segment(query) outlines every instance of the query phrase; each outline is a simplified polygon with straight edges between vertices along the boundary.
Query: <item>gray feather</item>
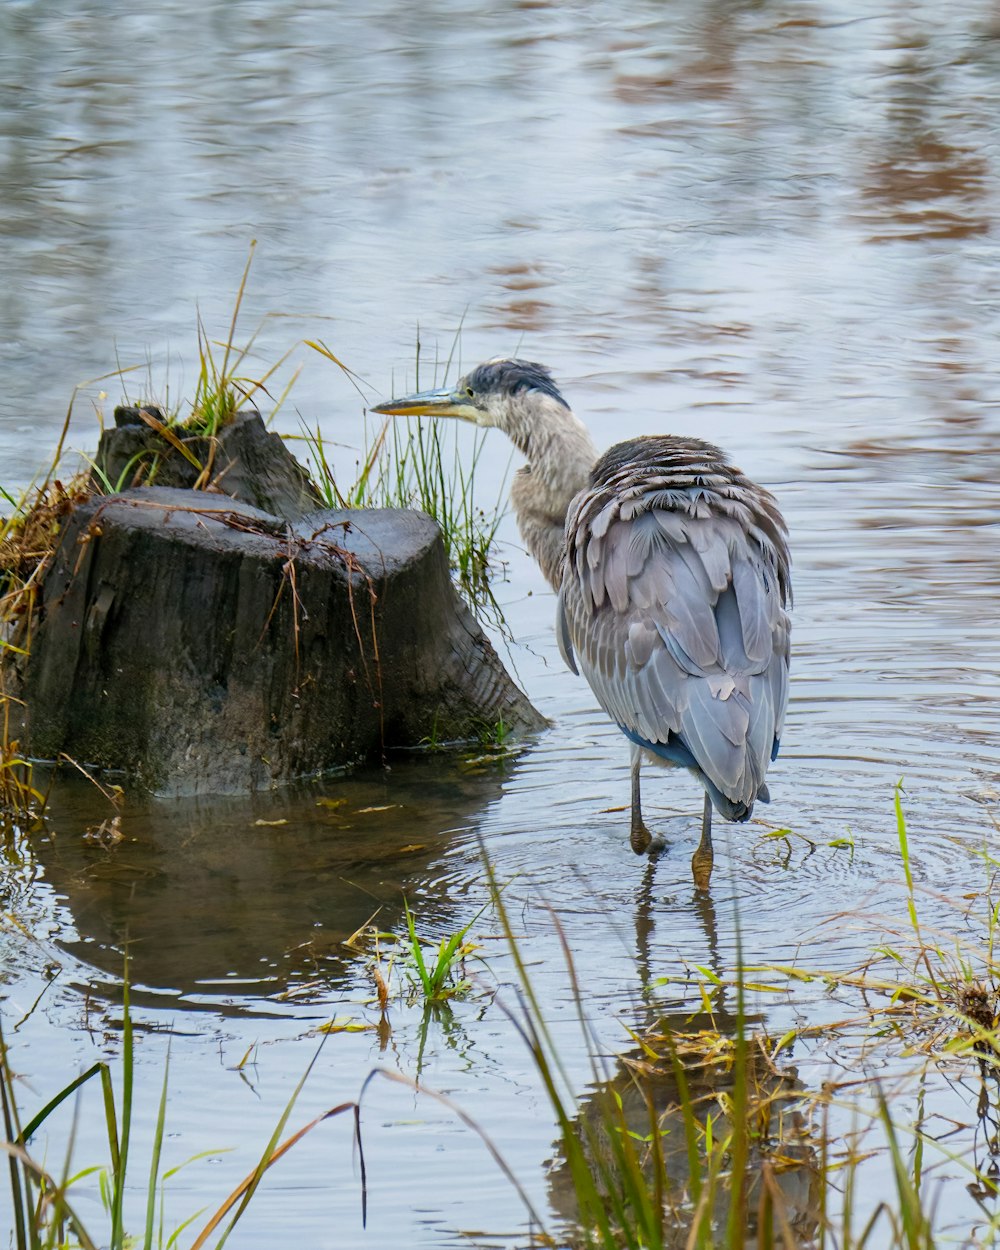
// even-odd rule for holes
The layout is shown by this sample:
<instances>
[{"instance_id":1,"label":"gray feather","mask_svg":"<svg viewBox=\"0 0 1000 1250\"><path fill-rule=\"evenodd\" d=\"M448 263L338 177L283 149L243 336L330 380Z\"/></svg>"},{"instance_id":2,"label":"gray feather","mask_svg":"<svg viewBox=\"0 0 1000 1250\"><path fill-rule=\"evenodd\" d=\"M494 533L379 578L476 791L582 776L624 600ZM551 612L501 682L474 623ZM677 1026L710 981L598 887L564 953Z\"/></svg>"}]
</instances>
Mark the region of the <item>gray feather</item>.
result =
<instances>
[{"instance_id":1,"label":"gray feather","mask_svg":"<svg viewBox=\"0 0 1000 1250\"><path fill-rule=\"evenodd\" d=\"M567 518L567 558L560 598L560 647L572 668L574 659L601 705L616 722L654 745L679 740L692 755L718 810L729 819L743 819L766 789L764 777L783 718L787 698L789 562L782 521L770 496L726 463L716 449L697 441L661 437L617 445L594 468L591 487L576 496Z\"/></svg>"},{"instance_id":2,"label":"gray feather","mask_svg":"<svg viewBox=\"0 0 1000 1250\"><path fill-rule=\"evenodd\" d=\"M565 611L564 594L560 592L557 607L557 623L556 628L558 644L561 656L565 664L575 675L580 675L576 664L573 646Z\"/></svg>"},{"instance_id":3,"label":"gray feather","mask_svg":"<svg viewBox=\"0 0 1000 1250\"><path fill-rule=\"evenodd\" d=\"M773 623L771 619L771 605L764 589L760 569L752 566L748 552L733 562L733 584L738 604L745 652L749 660L759 663L767 660L773 650Z\"/></svg>"}]
</instances>

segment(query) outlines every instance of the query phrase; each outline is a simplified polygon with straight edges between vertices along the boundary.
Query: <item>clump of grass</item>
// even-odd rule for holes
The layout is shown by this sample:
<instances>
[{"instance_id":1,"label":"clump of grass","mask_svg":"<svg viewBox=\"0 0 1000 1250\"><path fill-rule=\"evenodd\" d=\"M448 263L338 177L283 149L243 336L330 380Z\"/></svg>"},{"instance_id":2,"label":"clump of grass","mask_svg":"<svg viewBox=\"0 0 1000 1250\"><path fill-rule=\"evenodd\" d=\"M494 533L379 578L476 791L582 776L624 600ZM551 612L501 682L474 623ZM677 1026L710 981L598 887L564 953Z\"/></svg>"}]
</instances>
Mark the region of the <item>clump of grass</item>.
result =
<instances>
[{"instance_id":1,"label":"clump of grass","mask_svg":"<svg viewBox=\"0 0 1000 1250\"><path fill-rule=\"evenodd\" d=\"M85 474L76 474L65 484L51 473L40 487L27 489L17 498L0 488L0 497L9 507L8 515L0 518L0 651L14 649L10 636L18 622L30 620L38 587L65 518L91 493Z\"/></svg>"},{"instance_id":2,"label":"clump of grass","mask_svg":"<svg viewBox=\"0 0 1000 1250\"><path fill-rule=\"evenodd\" d=\"M152 404L142 401L136 403L144 420L184 455L184 450L175 443L176 434L212 439L244 408L263 394L269 397L268 383L289 358L298 344L293 345L260 375L252 376L247 369L259 334L272 317L264 317L243 346L237 346L236 333L256 246L253 239L235 298L227 336L222 340L213 339L207 331L199 312L197 319L198 370L194 394L188 405ZM301 368L295 369L274 404L269 420L277 414L298 377Z\"/></svg>"},{"instance_id":3,"label":"clump of grass","mask_svg":"<svg viewBox=\"0 0 1000 1250\"><path fill-rule=\"evenodd\" d=\"M20 751L13 724L20 718L15 713L21 702L9 691L5 666L26 659L30 645L30 626L40 579L53 548L60 523L78 497L79 483L74 480L67 488L58 479L34 492L26 492L17 500L4 490L0 495L10 507L10 515L0 519L0 833L6 841L34 825L45 809L45 798L33 783L33 766Z\"/></svg>"},{"instance_id":4,"label":"clump of grass","mask_svg":"<svg viewBox=\"0 0 1000 1250\"><path fill-rule=\"evenodd\" d=\"M267 314L242 346L236 342L237 327L256 244L253 240L235 298L228 333L223 340L212 339L199 312L197 319L198 369L194 394L189 403L171 406L169 398L162 404L144 397L134 402L139 418L167 444L162 450L140 450L121 471L118 482L110 482L97 464L92 464L93 477L109 494L130 485L155 484L164 455L178 454L196 470L193 489L209 489L213 484L218 435L244 409L258 402L263 394L274 403L267 421L275 419L297 379L302 367L295 368L277 399L272 398L268 385L299 345L295 343L262 373L251 375L248 365L259 335L272 316Z\"/></svg>"},{"instance_id":5,"label":"clump of grass","mask_svg":"<svg viewBox=\"0 0 1000 1250\"><path fill-rule=\"evenodd\" d=\"M509 748L512 730L501 715L495 722L483 722L480 727L479 738L481 747L500 753L506 752Z\"/></svg>"},{"instance_id":6,"label":"clump of grass","mask_svg":"<svg viewBox=\"0 0 1000 1250\"><path fill-rule=\"evenodd\" d=\"M45 813L46 796L33 784L33 764L20 753L18 741L11 732L11 705L17 701L0 689L0 837L8 843L19 834L35 826Z\"/></svg>"},{"instance_id":7,"label":"clump of grass","mask_svg":"<svg viewBox=\"0 0 1000 1250\"><path fill-rule=\"evenodd\" d=\"M448 423L418 418L388 418L373 432L366 424L363 448L349 486L339 481L319 428L303 432L314 480L328 507L418 508L434 518L440 527L448 560L457 584L473 611L507 635L503 614L492 590L497 573L497 533L506 511L506 474L495 502L484 504L476 494L475 475L485 444L486 431L476 429L468 459L464 457L457 430ZM340 360L322 343L310 341L309 345L353 377ZM445 377L451 362L445 364Z\"/></svg>"},{"instance_id":8,"label":"clump of grass","mask_svg":"<svg viewBox=\"0 0 1000 1250\"><path fill-rule=\"evenodd\" d=\"M461 996L468 992L472 984L465 972L465 961L477 951L478 947L468 939L468 934L485 909L481 909L463 928L434 944L418 937L415 917L408 904L404 902L407 927L406 944L411 981L427 1003L441 1002Z\"/></svg>"},{"instance_id":9,"label":"clump of grass","mask_svg":"<svg viewBox=\"0 0 1000 1250\"><path fill-rule=\"evenodd\" d=\"M486 909L486 904L460 929L436 941L425 938L418 931L417 918L404 898L405 933L401 935L382 931L369 921L344 943L354 951L371 951L370 968L377 991L377 1000L383 1018L389 1006L394 970L399 967L406 984L402 995L411 1002L416 998L427 1004L442 1004L465 995L473 986L466 969L466 960L478 957L479 946L469 938L469 933ZM390 953L384 959L384 947Z\"/></svg>"}]
</instances>

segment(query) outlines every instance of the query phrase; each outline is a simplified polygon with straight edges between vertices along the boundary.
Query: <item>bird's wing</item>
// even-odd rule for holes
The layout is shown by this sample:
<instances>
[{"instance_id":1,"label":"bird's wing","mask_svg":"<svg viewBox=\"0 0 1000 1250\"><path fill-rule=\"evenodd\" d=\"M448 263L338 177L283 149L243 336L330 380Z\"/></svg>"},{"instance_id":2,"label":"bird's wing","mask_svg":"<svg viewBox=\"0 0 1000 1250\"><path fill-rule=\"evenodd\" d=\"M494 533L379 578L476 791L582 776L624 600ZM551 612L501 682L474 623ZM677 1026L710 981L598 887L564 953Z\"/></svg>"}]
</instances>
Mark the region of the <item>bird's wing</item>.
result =
<instances>
[{"instance_id":1,"label":"bird's wing","mask_svg":"<svg viewBox=\"0 0 1000 1250\"><path fill-rule=\"evenodd\" d=\"M571 548L560 596L560 633L565 635L564 655L575 650L578 664L603 708L629 736L674 761L696 765L737 816L750 807L763 785L766 767L776 750L787 700L789 627L783 604L787 566L779 567L782 555L744 520L687 501L688 512L653 505L655 497L630 505L618 496L596 511L581 494L571 510L566 532Z\"/></svg>"},{"instance_id":2,"label":"bird's wing","mask_svg":"<svg viewBox=\"0 0 1000 1250\"><path fill-rule=\"evenodd\" d=\"M572 640L570 635L569 624L566 611L564 595L560 590L557 606L556 631L558 645L561 657L566 665L575 675L579 675L579 670L576 662Z\"/></svg>"}]
</instances>

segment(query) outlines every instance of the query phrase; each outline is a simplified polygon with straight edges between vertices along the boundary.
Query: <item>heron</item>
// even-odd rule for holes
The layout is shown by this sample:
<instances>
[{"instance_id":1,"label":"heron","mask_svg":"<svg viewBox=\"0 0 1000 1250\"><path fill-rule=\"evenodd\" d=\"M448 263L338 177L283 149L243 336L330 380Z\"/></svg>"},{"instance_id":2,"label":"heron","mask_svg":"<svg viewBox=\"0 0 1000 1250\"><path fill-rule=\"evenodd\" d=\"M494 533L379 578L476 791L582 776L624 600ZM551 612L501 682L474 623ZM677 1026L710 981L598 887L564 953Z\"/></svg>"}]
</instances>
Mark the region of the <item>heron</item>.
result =
<instances>
[{"instance_id":1,"label":"heron","mask_svg":"<svg viewBox=\"0 0 1000 1250\"><path fill-rule=\"evenodd\" d=\"M597 701L631 744L631 848L639 855L658 851L665 843L651 834L642 816L640 770L644 761L688 769L704 788L701 836L691 862L696 887L707 890L713 869L712 811L733 823L749 820L756 801L769 802L766 771L778 752L788 694L791 587L787 529L774 497L732 464L718 447L697 438L664 433L631 438L600 454L583 422L572 411L547 367L528 360L496 358L475 367L452 388L419 392L375 406L371 411L387 415L450 417L502 430L526 459L512 480L511 500L522 539L558 598L556 629L561 655L572 672L585 676Z\"/></svg>"}]
</instances>

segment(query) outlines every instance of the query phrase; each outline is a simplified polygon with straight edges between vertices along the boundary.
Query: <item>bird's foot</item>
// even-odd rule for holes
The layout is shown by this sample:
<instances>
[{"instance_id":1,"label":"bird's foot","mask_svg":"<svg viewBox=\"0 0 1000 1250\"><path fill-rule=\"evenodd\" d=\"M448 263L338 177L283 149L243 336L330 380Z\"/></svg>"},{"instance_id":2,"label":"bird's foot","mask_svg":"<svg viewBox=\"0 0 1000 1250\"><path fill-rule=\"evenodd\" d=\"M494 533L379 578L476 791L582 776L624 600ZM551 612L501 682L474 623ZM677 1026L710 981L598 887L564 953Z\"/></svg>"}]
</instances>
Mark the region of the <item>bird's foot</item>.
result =
<instances>
[{"instance_id":1,"label":"bird's foot","mask_svg":"<svg viewBox=\"0 0 1000 1250\"><path fill-rule=\"evenodd\" d=\"M707 891L710 887L710 882L713 869L714 857L711 849L706 850L699 846L692 857L691 866L695 885L698 890Z\"/></svg>"},{"instance_id":2,"label":"bird's foot","mask_svg":"<svg viewBox=\"0 0 1000 1250\"><path fill-rule=\"evenodd\" d=\"M631 848L638 855L647 854L651 857L657 855L666 847L667 843L662 837L651 834L643 822L632 826L630 837Z\"/></svg>"}]
</instances>

